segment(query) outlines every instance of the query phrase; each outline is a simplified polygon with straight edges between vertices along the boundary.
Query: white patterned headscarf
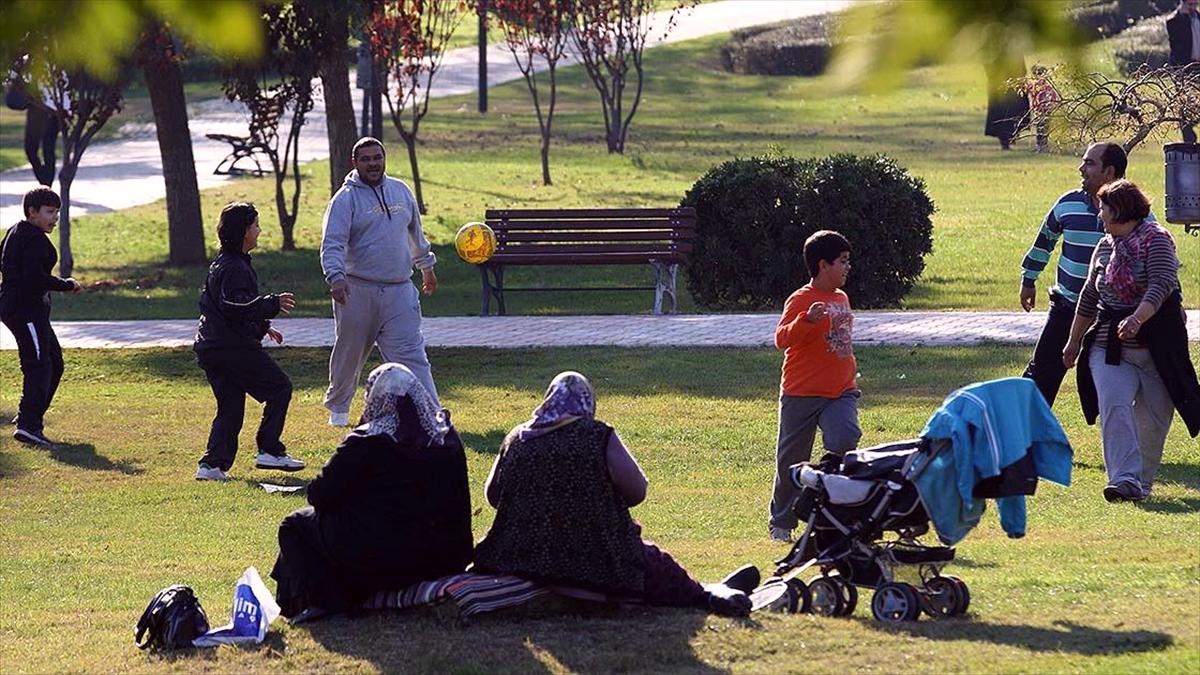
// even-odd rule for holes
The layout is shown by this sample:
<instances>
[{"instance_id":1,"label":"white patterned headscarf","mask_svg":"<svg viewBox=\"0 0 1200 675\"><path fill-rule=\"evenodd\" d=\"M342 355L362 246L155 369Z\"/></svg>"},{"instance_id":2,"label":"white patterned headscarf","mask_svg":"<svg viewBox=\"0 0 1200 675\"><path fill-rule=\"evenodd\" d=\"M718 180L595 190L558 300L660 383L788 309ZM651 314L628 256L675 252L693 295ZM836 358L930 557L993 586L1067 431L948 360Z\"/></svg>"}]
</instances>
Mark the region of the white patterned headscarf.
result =
<instances>
[{"instance_id":1,"label":"white patterned headscarf","mask_svg":"<svg viewBox=\"0 0 1200 675\"><path fill-rule=\"evenodd\" d=\"M564 371L556 376L548 386L544 399L534 411L531 419L522 425L518 433L521 441L536 437L578 419L592 419L595 414L595 401L593 389L586 377L576 371Z\"/></svg>"},{"instance_id":2,"label":"white patterned headscarf","mask_svg":"<svg viewBox=\"0 0 1200 675\"><path fill-rule=\"evenodd\" d=\"M402 398L408 397L415 407L420 424L433 445L441 445L450 428L445 411L438 408L430 395L409 368L398 363L386 363L373 370L367 378L365 392L365 405L360 428L370 435L386 434L394 439L398 439L397 431L401 422L398 405Z\"/></svg>"}]
</instances>

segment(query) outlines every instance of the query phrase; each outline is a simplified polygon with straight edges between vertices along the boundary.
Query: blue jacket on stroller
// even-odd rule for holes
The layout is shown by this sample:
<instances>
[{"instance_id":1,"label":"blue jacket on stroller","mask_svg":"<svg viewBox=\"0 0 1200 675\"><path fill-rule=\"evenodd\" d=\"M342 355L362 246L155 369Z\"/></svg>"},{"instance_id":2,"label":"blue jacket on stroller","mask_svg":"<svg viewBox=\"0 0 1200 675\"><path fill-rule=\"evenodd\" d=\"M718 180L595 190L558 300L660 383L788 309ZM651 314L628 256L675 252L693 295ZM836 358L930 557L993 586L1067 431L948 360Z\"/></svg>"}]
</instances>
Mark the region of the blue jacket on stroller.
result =
<instances>
[{"instance_id":1,"label":"blue jacket on stroller","mask_svg":"<svg viewBox=\"0 0 1200 675\"><path fill-rule=\"evenodd\" d=\"M1073 452L1064 432L1032 380L1014 377L972 384L952 392L928 421L920 436L928 440L945 439L951 443L952 451L937 454L914 481L939 538L946 546L955 544L977 525L984 511L984 497L996 496L1002 527L1011 538L1024 536L1026 528L1025 494L1032 494L1038 477L1069 486ZM1027 489L1012 487L1016 483L1027 485ZM1009 486L996 488L997 482L1004 482Z\"/></svg>"}]
</instances>

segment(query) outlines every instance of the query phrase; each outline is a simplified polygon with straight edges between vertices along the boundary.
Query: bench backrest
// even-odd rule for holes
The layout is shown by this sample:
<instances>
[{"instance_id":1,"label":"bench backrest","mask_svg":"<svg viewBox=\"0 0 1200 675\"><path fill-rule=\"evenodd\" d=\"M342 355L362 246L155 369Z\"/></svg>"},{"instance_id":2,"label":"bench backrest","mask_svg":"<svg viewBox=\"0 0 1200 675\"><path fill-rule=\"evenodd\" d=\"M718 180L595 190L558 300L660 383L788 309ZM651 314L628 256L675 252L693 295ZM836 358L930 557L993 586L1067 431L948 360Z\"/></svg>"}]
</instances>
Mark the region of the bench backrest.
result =
<instances>
[{"instance_id":1,"label":"bench backrest","mask_svg":"<svg viewBox=\"0 0 1200 675\"><path fill-rule=\"evenodd\" d=\"M496 234L498 246L488 265L620 264L657 261L672 263L684 262L695 238L696 213L692 207L675 208L607 209L492 209L486 210L486 221Z\"/></svg>"}]
</instances>

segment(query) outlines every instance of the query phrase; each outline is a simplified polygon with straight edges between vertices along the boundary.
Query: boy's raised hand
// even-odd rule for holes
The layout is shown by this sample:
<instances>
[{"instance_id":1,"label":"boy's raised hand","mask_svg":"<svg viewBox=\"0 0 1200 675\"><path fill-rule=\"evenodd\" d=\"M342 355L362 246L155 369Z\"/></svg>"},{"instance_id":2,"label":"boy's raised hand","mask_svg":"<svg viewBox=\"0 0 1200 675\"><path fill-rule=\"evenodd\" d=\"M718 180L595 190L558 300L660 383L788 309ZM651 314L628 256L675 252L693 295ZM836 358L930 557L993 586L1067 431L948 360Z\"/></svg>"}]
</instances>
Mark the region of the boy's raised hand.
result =
<instances>
[{"instance_id":1,"label":"boy's raised hand","mask_svg":"<svg viewBox=\"0 0 1200 675\"><path fill-rule=\"evenodd\" d=\"M816 323L828 315L828 309L826 303L819 301L811 304L806 315L805 320L810 323Z\"/></svg>"},{"instance_id":2,"label":"boy's raised hand","mask_svg":"<svg viewBox=\"0 0 1200 675\"><path fill-rule=\"evenodd\" d=\"M287 315L296 305L295 296L289 292L283 292L278 294L280 308L280 312Z\"/></svg>"}]
</instances>

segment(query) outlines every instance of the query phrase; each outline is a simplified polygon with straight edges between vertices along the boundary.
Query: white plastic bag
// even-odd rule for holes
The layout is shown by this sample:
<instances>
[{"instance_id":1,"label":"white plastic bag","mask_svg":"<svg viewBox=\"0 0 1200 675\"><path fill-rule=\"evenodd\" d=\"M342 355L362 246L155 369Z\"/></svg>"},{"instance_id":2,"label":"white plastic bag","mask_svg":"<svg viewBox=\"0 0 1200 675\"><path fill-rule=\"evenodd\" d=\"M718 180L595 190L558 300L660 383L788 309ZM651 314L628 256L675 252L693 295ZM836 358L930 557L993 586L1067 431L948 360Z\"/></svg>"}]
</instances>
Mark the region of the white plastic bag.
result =
<instances>
[{"instance_id":1,"label":"white plastic bag","mask_svg":"<svg viewBox=\"0 0 1200 675\"><path fill-rule=\"evenodd\" d=\"M230 623L211 630L192 641L195 647L206 647L230 644L260 643L264 640L268 627L280 615L280 608L260 577L255 567L251 566L246 569L238 581L234 592Z\"/></svg>"}]
</instances>

